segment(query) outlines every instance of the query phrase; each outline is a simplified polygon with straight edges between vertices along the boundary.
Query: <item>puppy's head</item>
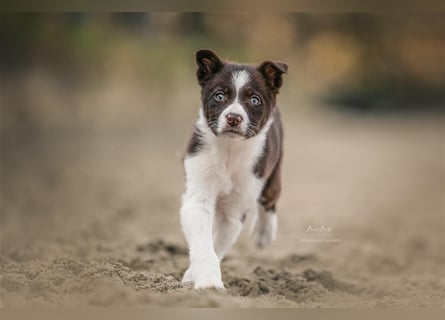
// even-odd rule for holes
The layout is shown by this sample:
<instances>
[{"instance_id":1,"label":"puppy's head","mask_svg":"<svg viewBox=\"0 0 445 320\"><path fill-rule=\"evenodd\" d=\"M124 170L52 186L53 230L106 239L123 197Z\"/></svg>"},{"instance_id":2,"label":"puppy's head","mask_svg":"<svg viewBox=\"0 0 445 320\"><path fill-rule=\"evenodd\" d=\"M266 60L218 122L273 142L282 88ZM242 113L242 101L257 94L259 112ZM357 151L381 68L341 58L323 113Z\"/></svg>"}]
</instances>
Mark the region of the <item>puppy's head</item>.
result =
<instances>
[{"instance_id":1,"label":"puppy's head","mask_svg":"<svg viewBox=\"0 0 445 320\"><path fill-rule=\"evenodd\" d=\"M267 60L258 66L245 65L221 61L215 53L209 50L199 50L196 54L196 61L198 66L197 75L198 82L201 87L201 96L203 111L208 125L215 135L246 139L255 136L266 124L275 106L276 97L282 84L282 75L287 72L287 65L283 63L275 63Z\"/></svg>"}]
</instances>

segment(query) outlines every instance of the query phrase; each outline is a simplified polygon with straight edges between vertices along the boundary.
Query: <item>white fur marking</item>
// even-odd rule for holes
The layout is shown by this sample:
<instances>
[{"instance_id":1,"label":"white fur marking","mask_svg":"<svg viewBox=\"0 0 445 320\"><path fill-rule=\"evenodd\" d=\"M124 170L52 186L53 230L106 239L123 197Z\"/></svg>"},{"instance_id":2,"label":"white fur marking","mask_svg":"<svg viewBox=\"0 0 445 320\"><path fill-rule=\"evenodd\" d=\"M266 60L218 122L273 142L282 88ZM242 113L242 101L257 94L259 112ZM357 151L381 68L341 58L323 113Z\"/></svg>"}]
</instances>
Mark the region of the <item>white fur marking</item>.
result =
<instances>
[{"instance_id":1,"label":"white fur marking","mask_svg":"<svg viewBox=\"0 0 445 320\"><path fill-rule=\"evenodd\" d=\"M232 81L235 88L236 96L234 102L225 109L221 114L218 120L217 132L221 133L225 129L226 125L226 115L229 113L235 113L240 114L244 121L240 125L241 133L245 134L247 130L250 121L246 112L242 106L239 101L239 94L241 90L250 80L250 76L247 70L239 70L241 71L236 71L232 73Z\"/></svg>"},{"instance_id":2,"label":"white fur marking","mask_svg":"<svg viewBox=\"0 0 445 320\"><path fill-rule=\"evenodd\" d=\"M235 87L236 93L236 97L238 98L239 93L243 86L244 87L250 80L250 76L247 70L240 70L242 71L237 71L232 73L232 80Z\"/></svg>"}]
</instances>

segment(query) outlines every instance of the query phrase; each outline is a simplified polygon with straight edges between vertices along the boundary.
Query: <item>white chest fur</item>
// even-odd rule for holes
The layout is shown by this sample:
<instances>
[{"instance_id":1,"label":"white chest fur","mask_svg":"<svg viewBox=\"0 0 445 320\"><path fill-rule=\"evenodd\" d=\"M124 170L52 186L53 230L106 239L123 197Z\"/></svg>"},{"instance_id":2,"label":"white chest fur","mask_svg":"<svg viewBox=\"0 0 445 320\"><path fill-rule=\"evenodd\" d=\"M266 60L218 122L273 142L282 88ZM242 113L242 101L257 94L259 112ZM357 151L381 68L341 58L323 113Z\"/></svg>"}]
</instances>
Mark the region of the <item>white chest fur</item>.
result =
<instances>
[{"instance_id":1,"label":"white chest fur","mask_svg":"<svg viewBox=\"0 0 445 320\"><path fill-rule=\"evenodd\" d=\"M186 190L195 190L196 193L200 189L207 194L211 193L215 198L233 193L237 196L237 200L243 202L252 200L256 201L263 186L263 181L254 175L253 169L257 161L264 151L264 146L267 132L272 122L272 119L259 134L249 139L245 140L241 138L219 137L215 136L208 127L201 112L197 125L198 128L202 134L203 148L195 155L186 158L184 162L187 180Z\"/></svg>"}]
</instances>

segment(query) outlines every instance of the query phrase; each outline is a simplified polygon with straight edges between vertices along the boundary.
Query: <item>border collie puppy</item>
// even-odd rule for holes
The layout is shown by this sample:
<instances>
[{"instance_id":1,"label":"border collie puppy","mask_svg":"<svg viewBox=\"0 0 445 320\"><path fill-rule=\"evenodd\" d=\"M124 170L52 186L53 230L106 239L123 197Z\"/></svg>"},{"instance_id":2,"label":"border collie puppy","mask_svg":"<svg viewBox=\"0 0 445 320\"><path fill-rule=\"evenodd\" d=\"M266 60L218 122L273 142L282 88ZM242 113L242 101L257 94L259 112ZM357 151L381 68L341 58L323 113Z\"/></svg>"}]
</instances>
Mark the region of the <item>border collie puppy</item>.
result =
<instances>
[{"instance_id":1,"label":"border collie puppy","mask_svg":"<svg viewBox=\"0 0 445 320\"><path fill-rule=\"evenodd\" d=\"M202 106L183 161L186 175L186 187L182 199L180 214L182 228L189 247L190 265L183 277L182 282L193 282L195 288L224 288L221 277L220 262L229 248L236 240L239 235L246 217L252 216L254 222L251 231L257 246L261 248L267 246L276 237L277 221L275 210L281 187L280 177L282 152L282 127L276 97L282 84L282 76L288 69L287 64L268 61L256 66L221 61L215 53L209 50L196 51L197 79L201 89Z\"/></svg>"}]
</instances>

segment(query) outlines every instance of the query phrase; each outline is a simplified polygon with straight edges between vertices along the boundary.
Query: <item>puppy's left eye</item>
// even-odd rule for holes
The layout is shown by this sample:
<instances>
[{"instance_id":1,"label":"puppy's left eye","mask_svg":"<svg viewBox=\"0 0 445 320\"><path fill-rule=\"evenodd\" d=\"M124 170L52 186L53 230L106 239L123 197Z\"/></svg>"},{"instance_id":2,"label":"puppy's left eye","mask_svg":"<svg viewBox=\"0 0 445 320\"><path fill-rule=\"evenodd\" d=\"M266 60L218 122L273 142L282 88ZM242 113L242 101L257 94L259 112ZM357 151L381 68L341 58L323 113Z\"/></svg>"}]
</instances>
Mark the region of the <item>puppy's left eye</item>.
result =
<instances>
[{"instance_id":1,"label":"puppy's left eye","mask_svg":"<svg viewBox=\"0 0 445 320\"><path fill-rule=\"evenodd\" d=\"M220 91L217 91L214 95L214 99L218 102L224 102L225 100L225 96L224 92Z\"/></svg>"},{"instance_id":2,"label":"puppy's left eye","mask_svg":"<svg viewBox=\"0 0 445 320\"><path fill-rule=\"evenodd\" d=\"M251 105L255 105L255 106L260 104L261 102L261 101L259 97L255 95L254 95L252 96L251 96L249 101Z\"/></svg>"}]
</instances>

